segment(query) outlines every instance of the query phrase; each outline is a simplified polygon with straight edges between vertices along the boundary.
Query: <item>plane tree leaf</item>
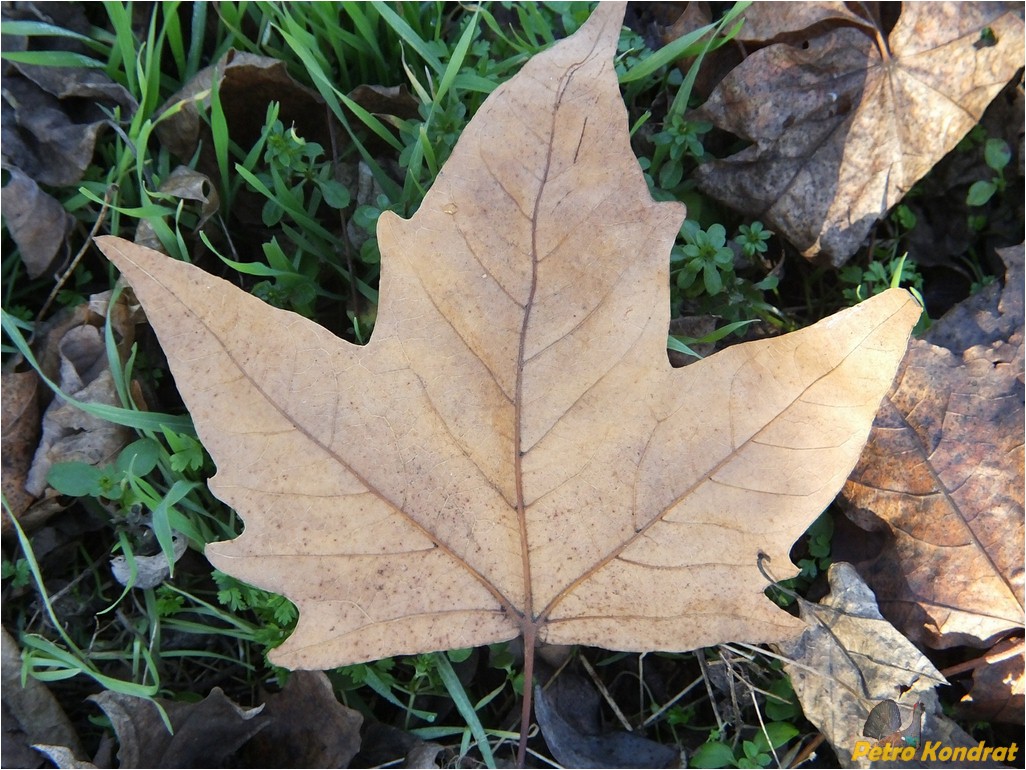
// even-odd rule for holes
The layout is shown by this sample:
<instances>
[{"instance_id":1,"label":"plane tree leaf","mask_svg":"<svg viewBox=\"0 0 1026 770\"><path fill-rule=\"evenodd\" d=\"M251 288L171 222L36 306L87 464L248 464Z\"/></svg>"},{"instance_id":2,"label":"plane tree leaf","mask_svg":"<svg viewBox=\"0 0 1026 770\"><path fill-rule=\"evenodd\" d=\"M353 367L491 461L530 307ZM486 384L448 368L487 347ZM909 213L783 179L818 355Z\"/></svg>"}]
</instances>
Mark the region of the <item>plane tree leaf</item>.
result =
<instances>
[{"instance_id":1,"label":"plane tree leaf","mask_svg":"<svg viewBox=\"0 0 1026 770\"><path fill-rule=\"evenodd\" d=\"M701 165L695 175L702 191L772 226L810 258L822 255L840 266L858 249L874 224L978 122L985 108L1022 65L1024 53L1022 12L1000 3L905 3L890 34L870 25L862 26L843 4L801 4L771 24L758 23L775 9L757 8L752 12L763 35L781 35L779 19L784 18L806 33L756 51L724 79L696 115L748 141L750 145L733 156Z\"/></svg>"},{"instance_id":2,"label":"plane tree leaf","mask_svg":"<svg viewBox=\"0 0 1026 770\"><path fill-rule=\"evenodd\" d=\"M811 36L842 26L857 26L867 29L871 35L873 24L864 16L855 11L868 10L857 6L853 8L846 3L833 0L809 0L801 3L779 2L766 2L754 3L744 11L744 25L736 38L747 45L760 46L778 42L788 42L800 45Z\"/></svg>"},{"instance_id":3,"label":"plane tree leaf","mask_svg":"<svg viewBox=\"0 0 1026 770\"><path fill-rule=\"evenodd\" d=\"M953 309L931 329L926 339L913 341L895 384L883 402L865 451L843 492L849 518L868 533L838 539L833 555L853 561L876 593L882 613L911 639L939 649L959 645L986 646L996 635L1022 627L1024 614L1023 327L1023 245L999 251L1008 265L1005 287L994 284Z\"/></svg>"},{"instance_id":4,"label":"plane tree leaf","mask_svg":"<svg viewBox=\"0 0 1026 770\"><path fill-rule=\"evenodd\" d=\"M757 561L762 552L784 573L791 544L832 499L854 464L920 311L912 296L896 289L794 334L733 347L678 371L669 366L665 345L670 312L667 256L685 213L680 203L654 203L630 146L627 117L612 66L624 5L604 3L575 35L536 57L481 105L416 214L409 221L386 213L377 224L382 256L381 302L372 340L363 348L339 339L313 322L270 306L197 268L110 236L97 241L131 283L152 321L201 438L219 468L210 489L242 515L247 527L239 539L207 546L207 557L221 570L292 599L301 611L296 631L270 658L291 668L323 668L396 654L488 644L524 635L526 642L580 643L621 650L690 649L729 639L776 640L791 637L803 624L766 599Z\"/></svg>"}]
</instances>

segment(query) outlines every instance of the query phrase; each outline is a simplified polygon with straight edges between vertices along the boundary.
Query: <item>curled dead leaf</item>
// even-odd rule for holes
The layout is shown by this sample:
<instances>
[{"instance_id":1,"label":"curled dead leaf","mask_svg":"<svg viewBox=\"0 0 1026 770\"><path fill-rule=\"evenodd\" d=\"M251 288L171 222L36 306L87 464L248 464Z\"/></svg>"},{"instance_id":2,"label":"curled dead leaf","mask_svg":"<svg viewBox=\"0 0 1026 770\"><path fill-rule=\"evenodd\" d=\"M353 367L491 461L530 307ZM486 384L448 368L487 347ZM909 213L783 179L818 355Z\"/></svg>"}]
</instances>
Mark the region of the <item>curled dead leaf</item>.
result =
<instances>
[{"instance_id":1,"label":"curled dead leaf","mask_svg":"<svg viewBox=\"0 0 1026 770\"><path fill-rule=\"evenodd\" d=\"M842 27L858 27L873 35L874 24L867 18L857 13L869 11L865 6L860 7L841 2L811 0L802 3L780 2L762 2L752 4L744 13L745 22L736 39L749 46L785 42L799 45L818 34Z\"/></svg>"},{"instance_id":2,"label":"curled dead leaf","mask_svg":"<svg viewBox=\"0 0 1026 770\"><path fill-rule=\"evenodd\" d=\"M120 744L117 756L120 768L160 768L221 767L243 744L268 725L268 719L261 714L263 706L244 708L229 699L219 687L215 687L202 701L192 703L162 699L151 700L108 690L89 696L88 700L98 705L110 720ZM158 710L158 703L170 721L173 731L169 731Z\"/></svg>"},{"instance_id":3,"label":"curled dead leaf","mask_svg":"<svg viewBox=\"0 0 1026 770\"><path fill-rule=\"evenodd\" d=\"M818 604L801 602L801 614L811 625L798 639L780 645L782 652L791 659L784 666L806 715L825 735L843 767L869 767L871 763L864 757L853 759L855 745L876 729L871 723L869 733L866 726L872 712L881 702L892 701L901 725L909 725L914 707L921 702L927 707L921 733L924 740L943 740L945 745L976 745L972 740L941 713L934 687L948 683L930 661L881 615L872 592L851 565L836 561L829 569L830 595ZM873 737L882 737L896 728L891 728Z\"/></svg>"},{"instance_id":4,"label":"curled dead leaf","mask_svg":"<svg viewBox=\"0 0 1026 770\"><path fill-rule=\"evenodd\" d=\"M241 753L253 767L296 768L347 768L361 746L360 727L363 721L361 714L339 702L335 696L331 682L322 671L298 671L291 674L283 690L266 698L262 712L268 721L268 725L247 742Z\"/></svg>"},{"instance_id":5,"label":"curled dead leaf","mask_svg":"<svg viewBox=\"0 0 1026 770\"><path fill-rule=\"evenodd\" d=\"M418 118L419 113L419 102L414 98L405 85L393 86L384 86L369 84L363 84L352 90L348 95L352 100L368 111L387 120L391 117L407 120Z\"/></svg>"},{"instance_id":6,"label":"curled dead leaf","mask_svg":"<svg viewBox=\"0 0 1026 770\"><path fill-rule=\"evenodd\" d=\"M203 110L208 109L212 84L217 81L219 98L233 139L242 146L251 146L256 140L264 123L268 104L274 100L280 104L280 118L285 125L294 124L299 134L308 139L318 141L327 146L327 136L323 101L317 93L295 81L288 73L284 62L273 58L234 50L228 52L215 64L201 70L162 106L160 112L173 111L156 126L156 133L162 144L181 159L190 159L202 141L203 151L199 167L213 177L218 171L210 150L209 129L201 116Z\"/></svg>"},{"instance_id":7,"label":"curled dead leaf","mask_svg":"<svg viewBox=\"0 0 1026 770\"><path fill-rule=\"evenodd\" d=\"M535 699L538 722L553 757L564 767L613 768L665 768L678 766L681 755L675 748L657 743L641 735L623 730L607 731L602 729L599 718L600 704L599 695L585 678L578 674L563 672L544 688L537 687Z\"/></svg>"},{"instance_id":8,"label":"curled dead leaf","mask_svg":"<svg viewBox=\"0 0 1026 770\"><path fill-rule=\"evenodd\" d=\"M40 185L73 186L82 178L92 159L97 136L108 123L110 112L119 112L122 118L130 118L137 107L136 101L126 89L113 81L103 70L97 68L32 65L4 60L3 66L2 154L4 169L17 168ZM1 8L4 21L19 19L47 23L88 36L93 32L80 5L72 3L8 3ZM27 50L42 39L44 46L88 55L92 52L81 42L71 37L35 37L4 34L4 50Z\"/></svg>"},{"instance_id":9,"label":"curled dead leaf","mask_svg":"<svg viewBox=\"0 0 1026 770\"><path fill-rule=\"evenodd\" d=\"M124 586L130 585L135 588L144 589L155 588L168 578L171 572L171 566L163 552L152 556L135 555L130 559L123 555L117 555L110 560L111 571L117 582ZM175 563L184 555L188 546L188 540L181 533L176 532L172 533L173 559ZM133 582L133 567L135 573Z\"/></svg>"},{"instance_id":10,"label":"curled dead leaf","mask_svg":"<svg viewBox=\"0 0 1026 770\"><path fill-rule=\"evenodd\" d=\"M1026 657L1023 652L1023 639L1019 637L1001 641L982 659L981 664L973 669L971 685L957 706L957 714L962 718L978 721L1002 722L1023 724L1026 701Z\"/></svg>"},{"instance_id":11,"label":"curled dead leaf","mask_svg":"<svg viewBox=\"0 0 1026 770\"><path fill-rule=\"evenodd\" d=\"M206 175L185 166L177 166L159 186L159 192L178 200L198 203L199 216L194 228L199 230L218 209L220 205L220 198L214 185ZM135 242L157 250L163 250L163 246L157 236L149 219L140 219L135 234Z\"/></svg>"},{"instance_id":12,"label":"curled dead leaf","mask_svg":"<svg viewBox=\"0 0 1026 770\"><path fill-rule=\"evenodd\" d=\"M37 354L46 375L56 381L63 392L81 401L117 406L121 405L108 360L105 339L105 325L109 317L119 354L126 359L135 337L135 325L142 320L141 312L128 293L124 293L114 307L109 307L111 291L91 296L89 303L76 309L66 320L59 320L52 332L42 338L44 348ZM131 439L131 431L123 426L93 416L55 396L43 414L40 440L25 482L25 489L35 497L41 497L47 489L46 477L55 462L80 461L95 465L107 462Z\"/></svg>"},{"instance_id":13,"label":"curled dead leaf","mask_svg":"<svg viewBox=\"0 0 1026 770\"><path fill-rule=\"evenodd\" d=\"M41 190L34 180L15 168L10 170L11 179L2 189L2 202L4 214L4 222L17 246L26 271L32 279L45 274L55 266L64 253L67 237L76 221L56 199Z\"/></svg>"}]
</instances>

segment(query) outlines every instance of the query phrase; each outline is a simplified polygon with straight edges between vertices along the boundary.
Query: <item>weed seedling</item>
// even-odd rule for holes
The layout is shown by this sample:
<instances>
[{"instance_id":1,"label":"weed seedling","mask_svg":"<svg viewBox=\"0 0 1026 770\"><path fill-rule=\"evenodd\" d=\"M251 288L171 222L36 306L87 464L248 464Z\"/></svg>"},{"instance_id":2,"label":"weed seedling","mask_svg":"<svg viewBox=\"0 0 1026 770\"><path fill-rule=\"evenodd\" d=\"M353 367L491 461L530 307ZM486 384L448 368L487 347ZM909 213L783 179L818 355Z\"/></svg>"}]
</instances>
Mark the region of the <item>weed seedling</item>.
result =
<instances>
[{"instance_id":1,"label":"weed seedling","mask_svg":"<svg viewBox=\"0 0 1026 770\"><path fill-rule=\"evenodd\" d=\"M989 179L976 181L969 188L966 201L969 206L974 207L984 206L997 193L1004 192L1006 185L1005 170L1011 160L1011 151L1007 143L1000 139L988 138L984 146L984 159L986 164L995 174Z\"/></svg>"}]
</instances>

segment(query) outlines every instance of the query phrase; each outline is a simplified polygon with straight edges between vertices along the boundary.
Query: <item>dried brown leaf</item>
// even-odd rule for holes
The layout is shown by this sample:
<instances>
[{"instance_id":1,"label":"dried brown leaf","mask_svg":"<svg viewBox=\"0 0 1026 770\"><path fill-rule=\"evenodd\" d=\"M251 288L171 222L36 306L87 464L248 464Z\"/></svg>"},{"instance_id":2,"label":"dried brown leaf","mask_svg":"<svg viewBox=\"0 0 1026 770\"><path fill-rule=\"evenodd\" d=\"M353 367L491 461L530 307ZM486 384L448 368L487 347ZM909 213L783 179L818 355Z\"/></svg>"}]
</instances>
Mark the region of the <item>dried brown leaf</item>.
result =
<instances>
[{"instance_id":1,"label":"dried brown leaf","mask_svg":"<svg viewBox=\"0 0 1026 770\"><path fill-rule=\"evenodd\" d=\"M865 17L853 12L848 3L814 0L806 2L765 2L753 3L744 13L745 22L736 39L747 45L763 45L773 42L786 42L799 45L810 37L828 30L844 26L855 26L872 29L872 25Z\"/></svg>"},{"instance_id":2,"label":"dried brown leaf","mask_svg":"<svg viewBox=\"0 0 1026 770\"><path fill-rule=\"evenodd\" d=\"M337 701L329 678L322 672L297 671L291 674L283 690L266 698L263 713L269 723L246 744L241 753L251 767L298 768L347 768L360 748L360 727L363 720L361 714Z\"/></svg>"},{"instance_id":3,"label":"dried brown leaf","mask_svg":"<svg viewBox=\"0 0 1026 770\"><path fill-rule=\"evenodd\" d=\"M419 102L409 91L405 85L393 86L384 86L372 84L363 84L358 86L348 94L349 98L373 114L387 118L391 116L405 120L416 119L419 114Z\"/></svg>"},{"instance_id":4,"label":"dried brown leaf","mask_svg":"<svg viewBox=\"0 0 1026 770\"><path fill-rule=\"evenodd\" d=\"M728 159L703 164L696 173L702 191L772 226L810 258L822 253L838 266L857 250L875 222L978 122L986 106L1024 63L1022 10L1009 10L1003 4L926 2L906 3L884 46L883 32L855 27L835 28L794 45L781 43L756 51L726 78L699 112L699 116L753 143ZM996 41L992 46L983 30L990 30Z\"/></svg>"},{"instance_id":5,"label":"dried brown leaf","mask_svg":"<svg viewBox=\"0 0 1026 770\"><path fill-rule=\"evenodd\" d=\"M41 436L25 486L36 497L42 496L47 488L46 477L55 462L77 461L93 464L108 462L129 440L131 433L124 427L91 415L60 399L54 399L43 415ZM83 325L70 330L60 342L62 360L61 375L58 383L63 392L82 402L109 405L120 405L113 378L107 365L105 347L101 333L95 326Z\"/></svg>"},{"instance_id":6,"label":"dried brown leaf","mask_svg":"<svg viewBox=\"0 0 1026 770\"><path fill-rule=\"evenodd\" d=\"M177 166L159 186L159 192L172 196L181 201L190 201L198 204L198 220L194 226L197 230L203 227L207 220L219 209L220 197L208 176L185 166ZM163 252L163 248L150 219L140 219L134 237L134 242Z\"/></svg>"},{"instance_id":7,"label":"dried brown leaf","mask_svg":"<svg viewBox=\"0 0 1026 770\"><path fill-rule=\"evenodd\" d=\"M984 659L984 663L973 670L972 682L968 692L957 705L957 713L961 718L978 721L1002 722L1023 724L1026 704L1026 657L1022 652L1023 638L1000 641ZM1019 649L1010 655L1001 651L1011 646Z\"/></svg>"},{"instance_id":8,"label":"dried brown leaf","mask_svg":"<svg viewBox=\"0 0 1026 770\"><path fill-rule=\"evenodd\" d=\"M2 666L2 698L3 720L2 767L39 767L44 764L43 757L32 750L31 745L40 742L62 743L74 752L81 752L79 738L67 716L47 686L41 681L30 677L21 683L21 655L17 642L2 628L0 635Z\"/></svg>"},{"instance_id":9,"label":"dried brown leaf","mask_svg":"<svg viewBox=\"0 0 1026 770\"><path fill-rule=\"evenodd\" d=\"M852 755L856 742L866 740L864 727L872 709L882 702L890 700L897 704L901 725L909 724L912 710L919 701L926 705L922 736L924 740L943 740L944 745L976 745L971 739L941 714L934 687L947 682L929 660L882 617L872 593L850 564L836 561L829 569L830 595L819 604L801 603L801 615L809 621L809 627L796 641L782 644L781 649L792 661L784 664L806 716L823 732L843 767L870 767L866 759L853 760Z\"/></svg>"},{"instance_id":10,"label":"dried brown leaf","mask_svg":"<svg viewBox=\"0 0 1026 770\"><path fill-rule=\"evenodd\" d=\"M210 130L201 116L209 109L210 89L216 82L221 106L234 141L248 147L258 138L265 121L268 103L275 101L280 105L279 119L287 126L294 125L299 135L328 147L323 100L316 92L300 84L289 75L285 63L276 59L231 49L215 64L201 70L160 108L161 113L175 107L174 112L156 126L156 133L162 144L181 159L189 159L203 141L202 170L214 177L217 167L211 156L209 170L206 164Z\"/></svg>"},{"instance_id":11,"label":"dried brown leaf","mask_svg":"<svg viewBox=\"0 0 1026 770\"><path fill-rule=\"evenodd\" d=\"M269 720L261 714L263 707L243 708L229 699L218 686L202 701L191 703L158 698L154 701L109 690L87 697L101 708L110 720L120 743L118 752L119 768L180 768L233 766L226 763L240 747L267 725ZM157 708L157 703L165 710L174 732L169 732Z\"/></svg>"},{"instance_id":12,"label":"dried brown leaf","mask_svg":"<svg viewBox=\"0 0 1026 770\"><path fill-rule=\"evenodd\" d=\"M62 770L96 770L100 766L84 760L80 760L72 749L66 746L52 744L36 743L32 748L44 755L51 762L53 766Z\"/></svg>"},{"instance_id":13,"label":"dried brown leaf","mask_svg":"<svg viewBox=\"0 0 1026 770\"><path fill-rule=\"evenodd\" d=\"M897 289L794 334L731 348L679 371L669 367L665 347L669 316L668 254L685 212L678 203L655 203L630 148L627 117L612 64L624 5L603 3L577 34L536 57L484 102L412 220L385 213L377 226L382 255L381 304L371 343L355 347L300 316L273 308L203 271L113 237L97 241L133 285L164 347L177 383L218 470L210 489L244 516L247 531L233 542L208 545L207 556L223 571L288 596L301 608L296 632L271 658L292 668L322 668L384 656L499 642L524 633L526 642L581 643L623 650L689 649L728 639L769 640L793 636L802 624L764 598L759 553L785 566L791 543L827 505L853 465L920 310L910 295Z\"/></svg>"},{"instance_id":14,"label":"dried brown leaf","mask_svg":"<svg viewBox=\"0 0 1026 770\"><path fill-rule=\"evenodd\" d=\"M356 767L375 767L384 766L408 768L437 768L446 765L438 756L444 749L439 743L425 741L407 732L383 723L371 721L362 731L362 744L359 753L353 763Z\"/></svg>"},{"instance_id":15,"label":"dried brown leaf","mask_svg":"<svg viewBox=\"0 0 1026 770\"><path fill-rule=\"evenodd\" d=\"M552 756L564 767L611 768L660 768L677 767L680 762L680 752L672 746L663 745L636 733L622 730L604 730L601 725L599 694L583 675L570 672L563 672L543 688L536 687L535 703L538 723Z\"/></svg>"},{"instance_id":16,"label":"dried brown leaf","mask_svg":"<svg viewBox=\"0 0 1026 770\"><path fill-rule=\"evenodd\" d=\"M38 396L39 378L34 371L23 372L4 371L0 380L2 415L0 433L0 462L2 466L2 489L4 497L12 513L17 518L36 498L25 490L26 479L38 441L40 429ZM6 515L0 525L5 536L12 527Z\"/></svg>"},{"instance_id":17,"label":"dried brown leaf","mask_svg":"<svg viewBox=\"0 0 1026 770\"><path fill-rule=\"evenodd\" d=\"M120 401L108 361L104 327L109 318L120 356L126 359L134 340L134 328L141 318L138 306L130 306L130 293L122 294L114 308L109 307L111 291L90 296L88 305L79 306L66 320L59 320L51 331L42 337L43 348L36 351L44 372L59 385L61 391L83 402L120 406ZM46 476L55 462L78 461L94 464L108 462L130 439L131 433L127 428L93 416L58 397L51 401L43 414L40 437L25 484L25 490L38 498L47 490Z\"/></svg>"},{"instance_id":18,"label":"dried brown leaf","mask_svg":"<svg viewBox=\"0 0 1026 770\"><path fill-rule=\"evenodd\" d=\"M74 185L81 179L91 161L98 132L109 122L108 114L117 109L124 120L130 118L138 106L132 95L100 69L81 67L57 67L5 61L3 67L2 151L3 167L19 169L39 184L57 186ZM44 22L88 36L93 32L81 7L73 3L6 3L1 9L3 20L26 20ZM68 50L89 56L93 52L77 39L58 36L45 38L4 34L3 50L27 50L41 46L47 50Z\"/></svg>"},{"instance_id":19,"label":"dried brown leaf","mask_svg":"<svg viewBox=\"0 0 1026 770\"><path fill-rule=\"evenodd\" d=\"M967 301L976 311L952 310L964 326L957 334L943 318L930 335L962 351L960 355L925 340L914 341L893 388L884 401L862 457L843 490L850 518L865 530L881 533L881 542L866 542L866 537L838 539L834 556L854 561L875 592L883 614L912 639L940 649L962 644L985 647L994 636L1023 626L1024 572L1023 377L1022 246L1018 248L1018 270L1009 269L1007 289L999 296L992 292L989 311L974 297Z\"/></svg>"},{"instance_id":20,"label":"dried brown leaf","mask_svg":"<svg viewBox=\"0 0 1026 770\"><path fill-rule=\"evenodd\" d=\"M66 240L75 222L74 217L54 198L40 188L35 181L14 167L9 182L2 189L2 202L4 214L4 222L18 247L21 259L30 278L36 278L45 274L54 267L58 259L65 255Z\"/></svg>"}]
</instances>

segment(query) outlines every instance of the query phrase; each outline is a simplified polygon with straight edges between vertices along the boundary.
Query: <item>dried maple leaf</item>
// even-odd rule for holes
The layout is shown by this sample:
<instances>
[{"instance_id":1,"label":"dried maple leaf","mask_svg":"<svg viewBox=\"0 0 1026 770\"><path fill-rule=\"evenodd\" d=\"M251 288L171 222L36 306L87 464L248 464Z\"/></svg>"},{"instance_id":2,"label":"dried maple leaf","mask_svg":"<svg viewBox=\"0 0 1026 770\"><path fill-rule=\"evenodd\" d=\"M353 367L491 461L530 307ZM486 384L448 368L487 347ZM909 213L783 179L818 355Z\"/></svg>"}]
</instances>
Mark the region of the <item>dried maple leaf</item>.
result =
<instances>
[{"instance_id":1,"label":"dried maple leaf","mask_svg":"<svg viewBox=\"0 0 1026 770\"><path fill-rule=\"evenodd\" d=\"M843 491L849 517L863 529L883 533L879 541L862 536L837 539L834 556L854 561L873 589L884 614L910 638L939 649L964 644L984 647L993 636L1023 626L1024 611L1023 338L1022 272L1023 246L1005 252L1010 267L1004 292L986 291L966 301L975 311L957 307L948 314L960 320L958 334L945 315L924 340L913 342L898 378L882 405L865 451ZM962 356L929 341L935 339L957 347Z\"/></svg>"},{"instance_id":2,"label":"dried maple leaf","mask_svg":"<svg viewBox=\"0 0 1026 770\"><path fill-rule=\"evenodd\" d=\"M801 3L768 1L753 4L744 11L744 24L736 38L746 46L760 46L778 42L794 43L800 45L812 35L842 26L855 26L867 28L872 35L872 23L855 11L869 11L865 6L849 8L847 3L832 1L809 0Z\"/></svg>"},{"instance_id":3,"label":"dried maple leaf","mask_svg":"<svg viewBox=\"0 0 1026 770\"><path fill-rule=\"evenodd\" d=\"M194 267L115 238L98 239L100 246L130 280L150 316L199 433L219 468L210 488L247 521L242 537L206 548L218 568L293 599L302 612L295 634L271 655L275 663L296 668L322 668L396 654L486 644L524 635L529 650L537 639L626 650L689 649L728 639L768 640L790 637L802 624L764 597L758 554L785 565L791 544L833 497L854 463L920 311L908 293L894 290L792 335L731 348L679 371L669 367L665 346L670 310L667 255L685 212L678 203L654 203L629 144L628 124L612 63L624 5L602 4L577 34L535 58L483 104L412 220L385 214L377 226L382 255L381 303L373 338L365 348L347 343L309 320L269 306Z\"/></svg>"},{"instance_id":4,"label":"dried maple leaf","mask_svg":"<svg viewBox=\"0 0 1026 770\"><path fill-rule=\"evenodd\" d=\"M113 726L119 742L118 759L120 768L223 767L233 758L239 748L268 724L268 718L260 713L264 707L245 708L230 700L219 687L215 687L201 702L174 701L161 698L152 700L111 690L104 690L87 698L102 709ZM169 732L159 708L164 711L173 729Z\"/></svg>"},{"instance_id":5,"label":"dried maple leaf","mask_svg":"<svg viewBox=\"0 0 1026 770\"><path fill-rule=\"evenodd\" d=\"M906 3L891 33L849 26L835 28L792 45L781 43L757 51L726 77L699 112L701 117L751 142L752 146L726 159L703 164L695 173L702 191L770 224L809 257L825 254L838 266L857 250L875 222L978 122L985 107L1024 63L1022 12L998 3ZM841 7L839 15L852 15Z\"/></svg>"},{"instance_id":6,"label":"dried maple leaf","mask_svg":"<svg viewBox=\"0 0 1026 770\"><path fill-rule=\"evenodd\" d=\"M898 743L903 736L892 735L903 725L910 725L916 705L927 704L923 736L928 740L946 739L945 745L962 745L964 734L941 714L935 688L948 682L927 658L880 614L873 594L850 564L836 561L827 571L831 594L818 604L800 601L801 616L809 621L809 627L796 639L781 645L781 651L790 659L784 665L805 714L820 729L831 745L842 767L870 767L865 757L853 759L853 749L868 736ZM874 730L868 721L877 705L892 701L900 725L888 721L886 729Z\"/></svg>"}]
</instances>

